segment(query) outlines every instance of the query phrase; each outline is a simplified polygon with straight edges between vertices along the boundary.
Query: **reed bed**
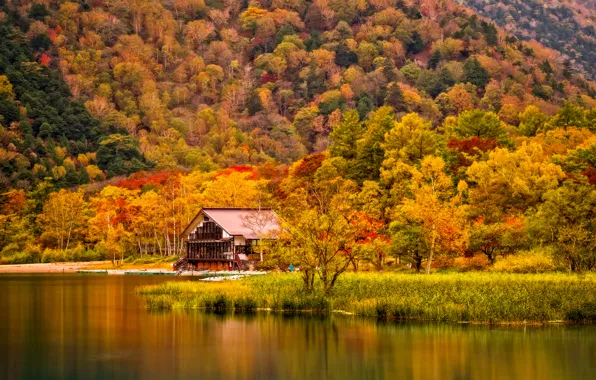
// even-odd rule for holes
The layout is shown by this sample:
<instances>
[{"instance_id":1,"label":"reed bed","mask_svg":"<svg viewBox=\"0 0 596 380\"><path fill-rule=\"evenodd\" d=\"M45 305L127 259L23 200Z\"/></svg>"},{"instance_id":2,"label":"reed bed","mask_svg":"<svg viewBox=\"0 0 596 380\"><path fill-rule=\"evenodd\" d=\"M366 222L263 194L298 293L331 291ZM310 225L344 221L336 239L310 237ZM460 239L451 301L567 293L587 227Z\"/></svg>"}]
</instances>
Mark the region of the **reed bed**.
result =
<instances>
[{"instance_id":1,"label":"reed bed","mask_svg":"<svg viewBox=\"0 0 596 380\"><path fill-rule=\"evenodd\" d=\"M138 292L146 297L147 307L153 309L195 309L228 310L239 312L252 312L258 310L325 313L338 312L389 319L485 323L542 323L550 321L585 322L596 322L596 275L540 274L462 273L426 275L403 274L349 273L342 277L331 294L308 293L303 290L300 278L297 274L273 274L217 283L187 282L169 282L164 284L139 288Z\"/></svg>"}]
</instances>

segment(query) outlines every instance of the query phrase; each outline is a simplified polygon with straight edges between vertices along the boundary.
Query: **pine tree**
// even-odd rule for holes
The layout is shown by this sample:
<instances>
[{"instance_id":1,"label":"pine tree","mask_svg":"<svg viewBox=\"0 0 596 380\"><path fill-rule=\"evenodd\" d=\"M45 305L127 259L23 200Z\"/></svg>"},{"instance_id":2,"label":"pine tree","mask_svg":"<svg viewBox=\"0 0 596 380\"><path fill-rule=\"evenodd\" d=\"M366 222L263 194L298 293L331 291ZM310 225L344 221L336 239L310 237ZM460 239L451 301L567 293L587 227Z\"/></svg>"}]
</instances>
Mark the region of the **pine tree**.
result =
<instances>
[{"instance_id":1,"label":"pine tree","mask_svg":"<svg viewBox=\"0 0 596 380\"><path fill-rule=\"evenodd\" d=\"M253 89L248 97L247 106L248 115L253 116L264 109L259 95L255 89Z\"/></svg>"},{"instance_id":2,"label":"pine tree","mask_svg":"<svg viewBox=\"0 0 596 380\"><path fill-rule=\"evenodd\" d=\"M366 119L369 112L371 112L374 107L372 100L367 96L363 96L358 100L357 111L361 120L362 120Z\"/></svg>"},{"instance_id":3,"label":"pine tree","mask_svg":"<svg viewBox=\"0 0 596 380\"><path fill-rule=\"evenodd\" d=\"M397 112L405 111L405 105L404 101L403 92L397 83L391 83L387 89L387 95L385 98L384 104L392 107Z\"/></svg>"},{"instance_id":4,"label":"pine tree","mask_svg":"<svg viewBox=\"0 0 596 380\"><path fill-rule=\"evenodd\" d=\"M435 50L432 54L429 60L428 64L428 68L431 69L436 69L440 63L441 59L441 54L439 50Z\"/></svg>"},{"instance_id":5,"label":"pine tree","mask_svg":"<svg viewBox=\"0 0 596 380\"><path fill-rule=\"evenodd\" d=\"M473 57L466 60L463 69L463 76L462 81L465 83L470 83L476 85L479 89L484 89L490 80L490 76L486 69L484 69L480 63L477 58Z\"/></svg>"},{"instance_id":6,"label":"pine tree","mask_svg":"<svg viewBox=\"0 0 596 380\"><path fill-rule=\"evenodd\" d=\"M357 112L352 110L345 113L341 122L334 128L329 137L331 141L330 152L332 156L341 157L348 159L352 159L356 157L357 142L363 134L363 128Z\"/></svg>"},{"instance_id":7,"label":"pine tree","mask_svg":"<svg viewBox=\"0 0 596 380\"><path fill-rule=\"evenodd\" d=\"M570 79L573 73L571 61L568 59L566 59L563 64L563 76L568 79Z\"/></svg>"}]
</instances>

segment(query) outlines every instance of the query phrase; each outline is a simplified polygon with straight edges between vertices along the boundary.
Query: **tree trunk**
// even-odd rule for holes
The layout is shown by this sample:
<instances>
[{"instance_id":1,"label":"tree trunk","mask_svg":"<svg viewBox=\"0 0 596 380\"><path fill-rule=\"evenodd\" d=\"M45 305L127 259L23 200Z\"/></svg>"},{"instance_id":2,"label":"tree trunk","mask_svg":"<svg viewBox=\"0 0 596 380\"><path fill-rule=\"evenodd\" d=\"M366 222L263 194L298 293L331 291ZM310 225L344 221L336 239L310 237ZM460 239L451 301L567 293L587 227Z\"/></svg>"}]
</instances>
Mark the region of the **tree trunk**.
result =
<instances>
[{"instance_id":1,"label":"tree trunk","mask_svg":"<svg viewBox=\"0 0 596 380\"><path fill-rule=\"evenodd\" d=\"M436 240L436 235L433 231L433 234L431 246L427 263L426 269L426 273L429 274L430 274L431 265L434 253Z\"/></svg>"}]
</instances>

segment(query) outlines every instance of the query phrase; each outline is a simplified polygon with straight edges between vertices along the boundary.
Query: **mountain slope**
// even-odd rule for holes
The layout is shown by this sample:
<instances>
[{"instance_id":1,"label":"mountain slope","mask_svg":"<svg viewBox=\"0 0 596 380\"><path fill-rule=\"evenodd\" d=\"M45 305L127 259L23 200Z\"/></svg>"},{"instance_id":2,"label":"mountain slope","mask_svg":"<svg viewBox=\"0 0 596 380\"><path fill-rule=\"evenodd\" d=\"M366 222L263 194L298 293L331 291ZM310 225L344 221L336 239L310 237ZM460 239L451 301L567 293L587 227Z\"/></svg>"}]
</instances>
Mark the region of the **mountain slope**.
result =
<instances>
[{"instance_id":1,"label":"mountain slope","mask_svg":"<svg viewBox=\"0 0 596 380\"><path fill-rule=\"evenodd\" d=\"M199 167L205 170L237 164L257 164L273 161L289 163L309 153L327 148L329 133L347 110L356 109L363 120L369 112L385 104L401 112L417 112L436 125L466 109L479 107L498 112L507 123L517 125L519 113L532 103L550 115L568 98L589 107L593 104L591 84L563 67L564 60L538 44L528 44L509 39L495 28L451 1L402 0L319 0L311 1L287 0L239 2L230 0L188 1L116 0L111 1L40 3L6 2L7 12L19 15L25 22L18 24L32 43L45 45L50 66L61 71L73 94L106 129L123 130L136 137L145 156L162 168Z\"/></svg>"},{"instance_id":2,"label":"mountain slope","mask_svg":"<svg viewBox=\"0 0 596 380\"><path fill-rule=\"evenodd\" d=\"M568 0L554 1L532 0L501 0L497 2L485 0L458 0L476 11L481 15L490 19L523 40L535 39L541 43L569 57L576 67L592 79L596 78L596 3L592 0Z\"/></svg>"},{"instance_id":3,"label":"mountain slope","mask_svg":"<svg viewBox=\"0 0 596 380\"><path fill-rule=\"evenodd\" d=\"M72 99L68 86L55 72L47 67L49 56L40 48L34 49L28 38L19 30L7 23L0 23L0 129L0 193L12 187L28 189L47 177L52 178L56 187L76 186L108 175L128 173L149 167L132 141L127 144L122 141L130 137L115 135L116 129L103 127L87 111L82 103Z\"/></svg>"}]
</instances>

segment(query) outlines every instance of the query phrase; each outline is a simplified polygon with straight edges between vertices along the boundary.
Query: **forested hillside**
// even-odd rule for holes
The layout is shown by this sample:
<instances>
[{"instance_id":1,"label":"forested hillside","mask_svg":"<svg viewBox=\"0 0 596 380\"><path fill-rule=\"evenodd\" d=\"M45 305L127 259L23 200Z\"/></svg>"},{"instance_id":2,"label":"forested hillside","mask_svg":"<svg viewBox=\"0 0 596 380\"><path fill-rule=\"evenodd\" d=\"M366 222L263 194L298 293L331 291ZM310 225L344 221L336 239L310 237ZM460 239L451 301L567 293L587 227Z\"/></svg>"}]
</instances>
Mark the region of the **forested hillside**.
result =
<instances>
[{"instance_id":1,"label":"forested hillside","mask_svg":"<svg viewBox=\"0 0 596 380\"><path fill-rule=\"evenodd\" d=\"M54 81L35 82L43 94L25 90L18 76L7 69L2 84L4 154L28 159L11 158L3 173L15 190L3 193L0 223L0 255L5 262L52 260L94 252L89 257L158 253L166 256L183 252L179 235L199 207L275 207L284 218L290 244L275 248L270 265L286 265L294 260L284 247L295 245L293 252L310 252L298 231L307 231L334 254L326 265L340 267L365 263L382 270L391 256L416 268L436 266L485 267L523 250L538 255L539 265L580 270L595 268L596 185L596 115L593 84L557 53L535 42L522 42L451 1L408 0L267 0L246 2L226 0L35 2L5 0L3 20L10 41L21 41L4 53L16 71L32 67ZM154 165L154 169L105 184L105 178ZM56 105L36 114L31 97ZM17 180L31 171L41 182ZM50 192L88 181L95 185ZM18 142L30 135L34 150Z\"/></svg>"},{"instance_id":2,"label":"forested hillside","mask_svg":"<svg viewBox=\"0 0 596 380\"><path fill-rule=\"evenodd\" d=\"M534 39L568 57L571 64L583 71L592 79L596 78L596 3L592 0L560 0L555 1L537 0L502 0L498 1L482 0L458 0L459 2L468 6L477 11L481 15L495 22L521 39L526 40Z\"/></svg>"},{"instance_id":3,"label":"forested hillside","mask_svg":"<svg viewBox=\"0 0 596 380\"><path fill-rule=\"evenodd\" d=\"M52 44L47 37L30 39L6 20L0 26L0 132L0 193L12 187L29 189L48 177L52 178L56 187L76 186L103 178L107 175L125 174L149 168L132 139L117 133L127 134L125 130L102 123L92 117L81 102L71 99L69 88L59 75L48 67L51 59L46 50Z\"/></svg>"},{"instance_id":4,"label":"forested hillside","mask_svg":"<svg viewBox=\"0 0 596 380\"><path fill-rule=\"evenodd\" d=\"M122 129L137 137L145 157L164 168L201 166L206 169L238 164L258 164L273 160L289 163L312 151L323 151L328 145L328 135L346 109L357 109L361 118L382 105L392 105L397 112L417 112L436 126L447 116L478 107L500 113L507 124L518 125L518 115L530 103L551 115L566 98L593 92L592 86L563 66L563 59L535 44L527 44L508 39L494 27L448 1L302 1L298 0L278 1L135 1L119 0L106 2L7 2L8 9L22 17L20 26L29 39L45 47L47 64L61 71L73 94L105 128ZM576 98L581 105L591 104L590 98Z\"/></svg>"}]
</instances>

